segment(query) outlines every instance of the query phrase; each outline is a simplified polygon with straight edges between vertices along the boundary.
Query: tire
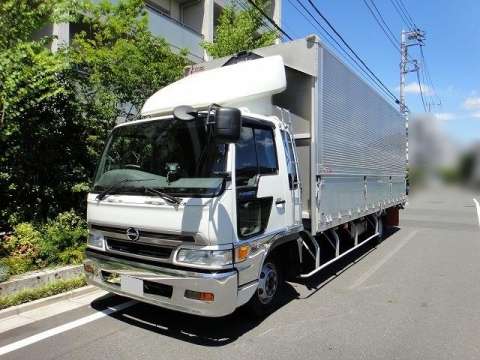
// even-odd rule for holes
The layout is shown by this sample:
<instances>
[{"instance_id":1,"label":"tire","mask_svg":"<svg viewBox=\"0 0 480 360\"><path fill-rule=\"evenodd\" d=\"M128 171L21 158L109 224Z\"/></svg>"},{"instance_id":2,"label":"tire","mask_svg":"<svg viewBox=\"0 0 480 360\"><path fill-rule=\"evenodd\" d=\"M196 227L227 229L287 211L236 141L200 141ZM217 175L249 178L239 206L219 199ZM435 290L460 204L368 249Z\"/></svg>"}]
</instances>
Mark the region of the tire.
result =
<instances>
[{"instance_id":1,"label":"tire","mask_svg":"<svg viewBox=\"0 0 480 360\"><path fill-rule=\"evenodd\" d=\"M272 258L267 258L264 263L260 275L258 288L248 303L246 307L250 314L254 315L256 317L264 317L273 311L278 304L280 291L283 286L283 277L281 271Z\"/></svg>"}]
</instances>

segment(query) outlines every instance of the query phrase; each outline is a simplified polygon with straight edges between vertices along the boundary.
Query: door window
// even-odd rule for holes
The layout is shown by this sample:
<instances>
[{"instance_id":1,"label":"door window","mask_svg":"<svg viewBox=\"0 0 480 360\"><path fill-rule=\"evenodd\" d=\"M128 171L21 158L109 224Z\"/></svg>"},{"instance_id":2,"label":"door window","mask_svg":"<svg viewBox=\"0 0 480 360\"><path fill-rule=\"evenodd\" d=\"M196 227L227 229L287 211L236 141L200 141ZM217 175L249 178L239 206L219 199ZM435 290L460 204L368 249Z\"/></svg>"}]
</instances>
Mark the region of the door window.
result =
<instances>
[{"instance_id":1,"label":"door window","mask_svg":"<svg viewBox=\"0 0 480 360\"><path fill-rule=\"evenodd\" d=\"M257 198L258 180L261 175L277 174L278 169L277 154L276 154L274 138L272 129L250 127L244 126L241 130L241 136L239 141L236 145L236 178L237 200L237 230L239 238L246 238L263 232L267 226L273 201L273 197L263 198Z\"/></svg>"},{"instance_id":2,"label":"door window","mask_svg":"<svg viewBox=\"0 0 480 360\"><path fill-rule=\"evenodd\" d=\"M288 173L289 185L291 190L298 188L298 177L293 146L292 140L290 135L285 131L281 131L284 145L287 163L287 169Z\"/></svg>"},{"instance_id":3,"label":"door window","mask_svg":"<svg viewBox=\"0 0 480 360\"><path fill-rule=\"evenodd\" d=\"M274 140L273 133L271 129L254 129L256 151L257 155L258 163L258 174L271 174L276 173L278 169L276 152Z\"/></svg>"}]
</instances>

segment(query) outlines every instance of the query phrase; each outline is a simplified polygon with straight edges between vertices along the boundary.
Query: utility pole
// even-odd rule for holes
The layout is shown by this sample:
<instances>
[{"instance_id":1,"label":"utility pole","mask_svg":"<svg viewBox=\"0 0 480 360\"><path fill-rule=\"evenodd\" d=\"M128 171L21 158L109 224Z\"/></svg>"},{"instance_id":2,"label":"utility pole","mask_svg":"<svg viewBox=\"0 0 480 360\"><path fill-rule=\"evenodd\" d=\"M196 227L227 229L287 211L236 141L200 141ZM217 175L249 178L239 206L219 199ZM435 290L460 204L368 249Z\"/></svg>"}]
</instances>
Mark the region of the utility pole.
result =
<instances>
[{"instance_id":1,"label":"utility pole","mask_svg":"<svg viewBox=\"0 0 480 360\"><path fill-rule=\"evenodd\" d=\"M406 75L411 72L419 71L418 61L409 59L408 51L409 47L418 45L419 46L424 46L425 33L419 29L414 29L416 30L408 31L402 30L401 35L401 41L400 48L401 52L400 73L400 111L403 116L407 117L408 112L408 108L405 103L405 93Z\"/></svg>"},{"instance_id":2,"label":"utility pole","mask_svg":"<svg viewBox=\"0 0 480 360\"><path fill-rule=\"evenodd\" d=\"M405 93L406 77L408 73L412 72L419 71L418 60L409 60L408 51L409 47L417 45L422 46L425 37L425 33L419 29L413 29L415 30L408 31L402 30L400 48L401 52L400 73L400 112L405 121L406 131L406 165L408 170L409 160L409 137L408 114L409 110L405 102Z\"/></svg>"},{"instance_id":3,"label":"utility pole","mask_svg":"<svg viewBox=\"0 0 480 360\"><path fill-rule=\"evenodd\" d=\"M408 52L406 44L406 34L404 30L402 30L401 35L401 41L400 48L401 52L400 73L400 112L405 118L406 114L405 102L404 87L405 89L406 70L408 58Z\"/></svg>"}]
</instances>

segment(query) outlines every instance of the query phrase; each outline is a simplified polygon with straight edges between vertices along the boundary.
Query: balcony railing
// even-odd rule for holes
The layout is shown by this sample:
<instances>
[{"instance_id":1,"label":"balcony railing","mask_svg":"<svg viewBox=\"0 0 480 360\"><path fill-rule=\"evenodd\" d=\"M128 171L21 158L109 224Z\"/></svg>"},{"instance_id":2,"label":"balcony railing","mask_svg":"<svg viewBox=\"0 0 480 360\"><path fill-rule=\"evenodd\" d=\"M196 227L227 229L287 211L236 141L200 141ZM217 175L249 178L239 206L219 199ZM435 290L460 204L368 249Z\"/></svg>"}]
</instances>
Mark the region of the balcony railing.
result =
<instances>
[{"instance_id":1,"label":"balcony railing","mask_svg":"<svg viewBox=\"0 0 480 360\"><path fill-rule=\"evenodd\" d=\"M188 49L190 56L194 61L203 61L203 49L199 44L203 40L203 36L186 25L165 15L151 7L147 5L146 9L149 16L149 24L151 32L156 35L162 37L173 47L179 49Z\"/></svg>"}]
</instances>

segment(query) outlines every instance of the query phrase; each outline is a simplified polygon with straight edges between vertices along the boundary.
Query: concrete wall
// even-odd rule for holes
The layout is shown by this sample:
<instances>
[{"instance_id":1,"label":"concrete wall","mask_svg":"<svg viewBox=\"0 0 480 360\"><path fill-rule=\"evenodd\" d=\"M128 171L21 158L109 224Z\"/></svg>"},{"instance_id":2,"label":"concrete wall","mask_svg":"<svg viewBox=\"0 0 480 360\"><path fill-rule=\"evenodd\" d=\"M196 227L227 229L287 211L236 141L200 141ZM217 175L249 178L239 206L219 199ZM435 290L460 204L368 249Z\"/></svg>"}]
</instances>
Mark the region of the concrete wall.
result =
<instances>
[{"instance_id":1,"label":"concrete wall","mask_svg":"<svg viewBox=\"0 0 480 360\"><path fill-rule=\"evenodd\" d=\"M194 0L181 5L181 21L186 25L201 34L202 30L203 21L204 1L202 0Z\"/></svg>"}]
</instances>

